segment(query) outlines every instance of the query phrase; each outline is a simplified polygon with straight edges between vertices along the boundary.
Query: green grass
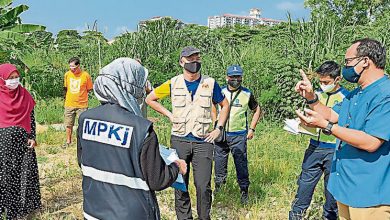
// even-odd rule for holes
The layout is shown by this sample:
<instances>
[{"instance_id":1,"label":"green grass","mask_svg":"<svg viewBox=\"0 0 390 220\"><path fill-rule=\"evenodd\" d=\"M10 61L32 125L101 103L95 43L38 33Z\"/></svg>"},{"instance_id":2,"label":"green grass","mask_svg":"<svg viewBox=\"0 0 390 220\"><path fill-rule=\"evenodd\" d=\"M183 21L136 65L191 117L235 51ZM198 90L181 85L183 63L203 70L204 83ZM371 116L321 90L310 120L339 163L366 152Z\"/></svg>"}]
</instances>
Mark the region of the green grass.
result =
<instances>
[{"instance_id":1,"label":"green grass","mask_svg":"<svg viewBox=\"0 0 390 220\"><path fill-rule=\"evenodd\" d=\"M255 138L248 142L248 154L250 178L251 183L249 192L250 200L249 204L245 206L240 204L240 197L239 188L236 181L236 176L232 157L229 158L228 178L227 183L213 199L212 212L212 219L286 219L297 188L296 182L301 170L301 163L308 141L308 137L294 136L283 131L279 125L263 121L257 128ZM81 173L77 164L76 147L73 143L68 149L60 148L65 139L65 133L51 129L37 135L40 145L36 148L39 166L43 208L42 212L37 215L35 219L82 219ZM157 193L162 219L175 219L173 188L168 189ZM170 126L167 119L149 110L149 118L154 121L155 129L162 144L169 145L170 133ZM324 200L323 191L323 181L318 184L311 206L307 214L308 219L321 219L322 205ZM195 188L191 178L189 189L191 195L194 215L196 216L196 203Z\"/></svg>"},{"instance_id":2,"label":"green grass","mask_svg":"<svg viewBox=\"0 0 390 220\"><path fill-rule=\"evenodd\" d=\"M62 98L50 98L52 99L42 100L38 100L35 108L35 112L36 122L40 124L54 124L63 123L64 113L64 99ZM90 93L89 100L89 108L91 108L95 107L99 105L99 101Z\"/></svg>"}]
</instances>

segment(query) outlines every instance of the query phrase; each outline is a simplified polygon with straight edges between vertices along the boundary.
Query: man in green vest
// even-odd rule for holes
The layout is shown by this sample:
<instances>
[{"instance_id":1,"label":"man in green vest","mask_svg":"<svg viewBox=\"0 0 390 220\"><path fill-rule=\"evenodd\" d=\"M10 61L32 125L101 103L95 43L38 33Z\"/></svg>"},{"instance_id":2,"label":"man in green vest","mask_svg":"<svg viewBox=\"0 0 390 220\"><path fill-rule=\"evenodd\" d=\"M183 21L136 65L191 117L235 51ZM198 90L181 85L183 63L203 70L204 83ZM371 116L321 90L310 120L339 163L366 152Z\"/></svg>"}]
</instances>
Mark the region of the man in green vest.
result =
<instances>
[{"instance_id":1,"label":"man in green vest","mask_svg":"<svg viewBox=\"0 0 390 220\"><path fill-rule=\"evenodd\" d=\"M222 88L222 91L230 104L230 111L226 125L226 138L220 142L216 142L215 151L215 181L216 191L219 191L221 186L226 182L227 172L227 168L229 152L231 151L233 156L237 175L237 179L241 192L241 204L247 204L248 200L248 188L250 183L249 178L247 154L247 140L253 138L256 126L261 115L261 109L252 92L241 85L242 81L243 71L239 65L232 65L227 70L227 76L226 78L228 85ZM254 113L250 124L248 125L248 111L253 111Z\"/></svg>"},{"instance_id":2,"label":"man in green vest","mask_svg":"<svg viewBox=\"0 0 390 220\"><path fill-rule=\"evenodd\" d=\"M299 220L304 218L306 211L310 204L315 187L323 174L324 174L325 193L325 203L323 207L323 219L336 220L338 215L337 205L335 200L326 188L331 169L331 165L336 143L336 138L331 135L324 135L320 130L317 137L311 138L309 146L305 153L302 165L302 171L298 180L298 189L289 214L289 220ZM341 78L341 70L339 65L333 61L325 61L316 71L319 77L320 87L316 92L316 93L320 102L325 105L331 108L339 103L350 93L344 88L339 85Z\"/></svg>"}]
</instances>

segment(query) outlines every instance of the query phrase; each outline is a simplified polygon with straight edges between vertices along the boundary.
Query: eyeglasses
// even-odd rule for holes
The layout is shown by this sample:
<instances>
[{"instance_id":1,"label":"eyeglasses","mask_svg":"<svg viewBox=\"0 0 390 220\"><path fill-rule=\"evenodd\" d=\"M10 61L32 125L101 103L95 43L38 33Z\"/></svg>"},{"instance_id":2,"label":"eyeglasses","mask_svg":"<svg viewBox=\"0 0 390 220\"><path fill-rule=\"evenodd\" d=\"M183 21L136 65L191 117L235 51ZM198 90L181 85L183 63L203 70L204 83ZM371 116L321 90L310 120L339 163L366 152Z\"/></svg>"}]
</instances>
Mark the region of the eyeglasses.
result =
<instances>
[{"instance_id":1,"label":"eyeglasses","mask_svg":"<svg viewBox=\"0 0 390 220\"><path fill-rule=\"evenodd\" d=\"M361 58L363 56L355 56L357 57L345 58L344 62L345 60L344 64L345 62L345 65L347 65L354 60L358 58Z\"/></svg>"}]
</instances>

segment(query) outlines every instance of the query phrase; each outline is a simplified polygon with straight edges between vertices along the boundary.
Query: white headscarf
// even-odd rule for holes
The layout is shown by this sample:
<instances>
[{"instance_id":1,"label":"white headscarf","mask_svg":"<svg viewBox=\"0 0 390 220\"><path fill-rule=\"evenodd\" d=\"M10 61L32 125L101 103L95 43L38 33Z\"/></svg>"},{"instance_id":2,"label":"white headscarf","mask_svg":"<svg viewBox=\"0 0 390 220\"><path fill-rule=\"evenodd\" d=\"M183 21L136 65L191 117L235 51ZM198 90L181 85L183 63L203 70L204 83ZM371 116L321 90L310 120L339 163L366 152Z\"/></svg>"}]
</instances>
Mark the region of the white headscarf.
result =
<instances>
[{"instance_id":1,"label":"white headscarf","mask_svg":"<svg viewBox=\"0 0 390 220\"><path fill-rule=\"evenodd\" d=\"M99 101L104 102L117 104L138 116L143 117L139 106L145 97L145 88L144 88L148 75L148 70L141 65L138 61L130 58L119 58L102 68L94 84L94 92Z\"/></svg>"}]
</instances>

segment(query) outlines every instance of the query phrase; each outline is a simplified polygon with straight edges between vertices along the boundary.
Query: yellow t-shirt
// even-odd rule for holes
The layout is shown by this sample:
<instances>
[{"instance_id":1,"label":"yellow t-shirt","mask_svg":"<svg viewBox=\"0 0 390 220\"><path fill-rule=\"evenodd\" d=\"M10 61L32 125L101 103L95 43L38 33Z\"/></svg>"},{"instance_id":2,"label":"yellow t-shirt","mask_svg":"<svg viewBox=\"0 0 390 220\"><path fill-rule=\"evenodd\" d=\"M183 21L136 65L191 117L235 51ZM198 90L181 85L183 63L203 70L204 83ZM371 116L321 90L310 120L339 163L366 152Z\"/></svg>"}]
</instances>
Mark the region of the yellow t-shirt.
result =
<instances>
[{"instance_id":1,"label":"yellow t-shirt","mask_svg":"<svg viewBox=\"0 0 390 220\"><path fill-rule=\"evenodd\" d=\"M171 80L170 80L166 81L166 82L162 84L158 87L153 90L157 98L162 99L168 96L170 96L170 88Z\"/></svg>"},{"instance_id":2,"label":"yellow t-shirt","mask_svg":"<svg viewBox=\"0 0 390 220\"><path fill-rule=\"evenodd\" d=\"M81 73L77 74L75 74L70 71L69 71L65 73L64 80L64 87L67 88L65 102L65 107L80 108L87 108L88 106L88 93L93 87L93 85L92 80L90 76L86 71L82 71Z\"/></svg>"}]
</instances>

